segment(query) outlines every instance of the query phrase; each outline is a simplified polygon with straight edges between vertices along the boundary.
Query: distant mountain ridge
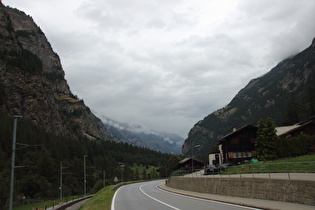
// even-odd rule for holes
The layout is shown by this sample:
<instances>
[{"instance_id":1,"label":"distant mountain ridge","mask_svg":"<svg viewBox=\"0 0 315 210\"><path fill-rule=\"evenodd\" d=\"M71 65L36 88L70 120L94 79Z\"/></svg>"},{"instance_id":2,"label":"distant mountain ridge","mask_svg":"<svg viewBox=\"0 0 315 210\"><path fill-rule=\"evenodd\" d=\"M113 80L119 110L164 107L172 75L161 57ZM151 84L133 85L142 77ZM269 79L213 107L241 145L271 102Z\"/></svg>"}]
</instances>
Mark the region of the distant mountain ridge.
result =
<instances>
[{"instance_id":1,"label":"distant mountain ridge","mask_svg":"<svg viewBox=\"0 0 315 210\"><path fill-rule=\"evenodd\" d=\"M126 142L136 146L149 148L153 150L171 154L180 154L182 145L184 141L184 139L176 134L145 129L145 128L139 125L130 125L127 123L120 123L111 119L107 117L103 116L101 118L105 126L113 135L116 141L121 142Z\"/></svg>"},{"instance_id":2,"label":"distant mountain ridge","mask_svg":"<svg viewBox=\"0 0 315 210\"><path fill-rule=\"evenodd\" d=\"M198 122L194 126L190 131L182 149L182 155L190 153L192 145L200 144L202 147L194 149L201 155L208 155L216 145L219 139L223 136L231 132L234 125L238 128L246 124L250 124L257 125L258 120L270 117L278 127L285 123L292 123L305 120L309 117L315 114L315 56L315 37L311 45L306 49L296 55L282 61L267 73L261 77L251 80L246 87L239 91L239 92L227 106L214 112Z\"/></svg>"}]
</instances>

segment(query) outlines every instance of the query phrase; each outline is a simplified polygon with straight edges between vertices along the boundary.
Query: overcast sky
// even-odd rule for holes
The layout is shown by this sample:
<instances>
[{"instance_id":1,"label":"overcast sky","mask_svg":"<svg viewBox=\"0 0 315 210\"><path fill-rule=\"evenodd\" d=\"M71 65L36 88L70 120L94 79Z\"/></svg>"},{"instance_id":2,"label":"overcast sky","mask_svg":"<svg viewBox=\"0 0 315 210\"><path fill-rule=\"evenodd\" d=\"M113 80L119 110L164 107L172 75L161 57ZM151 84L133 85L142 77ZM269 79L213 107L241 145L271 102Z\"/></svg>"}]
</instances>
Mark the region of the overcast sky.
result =
<instances>
[{"instance_id":1,"label":"overcast sky","mask_svg":"<svg viewBox=\"0 0 315 210\"><path fill-rule=\"evenodd\" d=\"M252 79L261 76L282 60L305 49L315 36L315 0L165 0L3 0L4 4L19 9L32 16L36 24L42 29L55 51L60 57L67 80L73 93L81 99L100 117L104 115L117 121L145 126L146 128L176 133L185 138L194 124L213 112L223 107Z\"/></svg>"}]
</instances>

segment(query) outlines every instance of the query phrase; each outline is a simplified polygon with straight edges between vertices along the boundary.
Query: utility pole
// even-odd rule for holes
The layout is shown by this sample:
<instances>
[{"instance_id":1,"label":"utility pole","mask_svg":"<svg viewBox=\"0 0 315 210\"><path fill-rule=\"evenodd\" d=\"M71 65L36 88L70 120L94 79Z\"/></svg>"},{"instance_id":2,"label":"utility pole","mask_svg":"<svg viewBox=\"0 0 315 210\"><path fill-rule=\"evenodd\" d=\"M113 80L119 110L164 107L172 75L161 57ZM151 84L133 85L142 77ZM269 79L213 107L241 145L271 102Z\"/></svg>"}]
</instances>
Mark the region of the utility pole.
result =
<instances>
[{"instance_id":1,"label":"utility pole","mask_svg":"<svg viewBox=\"0 0 315 210\"><path fill-rule=\"evenodd\" d=\"M14 175L15 161L16 143L16 136L17 124L17 120L18 118L22 118L22 116L16 115L14 115L13 135L12 150L11 168L11 174L10 191L9 208L9 210L12 210L13 205L13 201L14 183Z\"/></svg>"},{"instance_id":2,"label":"utility pole","mask_svg":"<svg viewBox=\"0 0 315 210\"><path fill-rule=\"evenodd\" d=\"M63 173L63 169L69 168L67 167L63 167L62 164L62 160L60 163L60 201L62 204L63 190L63 174L70 174L68 173Z\"/></svg>"},{"instance_id":3,"label":"utility pole","mask_svg":"<svg viewBox=\"0 0 315 210\"><path fill-rule=\"evenodd\" d=\"M124 163L121 163L120 168L121 166L121 184L123 181L123 170L125 166Z\"/></svg>"},{"instance_id":4,"label":"utility pole","mask_svg":"<svg viewBox=\"0 0 315 210\"><path fill-rule=\"evenodd\" d=\"M60 201L62 204L62 160L60 163Z\"/></svg>"},{"instance_id":5,"label":"utility pole","mask_svg":"<svg viewBox=\"0 0 315 210\"><path fill-rule=\"evenodd\" d=\"M63 169L69 168L67 167L63 167L62 164L62 160L60 163L60 201L62 204L63 190L63 175L64 175L75 174L73 173L63 173Z\"/></svg>"},{"instance_id":6,"label":"utility pole","mask_svg":"<svg viewBox=\"0 0 315 210\"><path fill-rule=\"evenodd\" d=\"M86 196L86 159L85 158L89 156L88 155L84 155L84 192L84 196Z\"/></svg>"},{"instance_id":7,"label":"utility pole","mask_svg":"<svg viewBox=\"0 0 315 210\"><path fill-rule=\"evenodd\" d=\"M201 146L199 145L194 145L196 146L192 146L192 174L193 172L193 148L196 148Z\"/></svg>"},{"instance_id":8,"label":"utility pole","mask_svg":"<svg viewBox=\"0 0 315 210\"><path fill-rule=\"evenodd\" d=\"M103 187L105 187L105 170L103 170Z\"/></svg>"}]
</instances>

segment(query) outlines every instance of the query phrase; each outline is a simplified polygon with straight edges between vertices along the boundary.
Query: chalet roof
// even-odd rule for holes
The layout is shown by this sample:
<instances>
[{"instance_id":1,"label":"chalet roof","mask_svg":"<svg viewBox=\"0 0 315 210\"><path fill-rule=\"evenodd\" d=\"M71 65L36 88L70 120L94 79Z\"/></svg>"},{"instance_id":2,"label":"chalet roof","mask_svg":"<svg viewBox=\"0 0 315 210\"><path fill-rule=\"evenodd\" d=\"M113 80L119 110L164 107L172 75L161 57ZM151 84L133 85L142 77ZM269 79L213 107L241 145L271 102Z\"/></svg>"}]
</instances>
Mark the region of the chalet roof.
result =
<instances>
[{"instance_id":1,"label":"chalet roof","mask_svg":"<svg viewBox=\"0 0 315 210\"><path fill-rule=\"evenodd\" d=\"M179 162L180 165L183 164L188 161L192 159L190 156L189 158L185 158ZM203 163L203 161L198 160L194 158L193 161L196 162Z\"/></svg>"},{"instance_id":2,"label":"chalet roof","mask_svg":"<svg viewBox=\"0 0 315 210\"><path fill-rule=\"evenodd\" d=\"M280 136L289 132L295 129L300 127L302 125L298 124L294 124L296 125L284 126L274 128L276 129L276 133L279 137Z\"/></svg>"},{"instance_id":3,"label":"chalet roof","mask_svg":"<svg viewBox=\"0 0 315 210\"><path fill-rule=\"evenodd\" d=\"M257 130L257 127L250 124L248 124L244 126L235 131L232 132L228 134L219 140L220 143L226 140L227 139L232 137L233 136L238 134L247 129L253 129Z\"/></svg>"},{"instance_id":4,"label":"chalet roof","mask_svg":"<svg viewBox=\"0 0 315 210\"><path fill-rule=\"evenodd\" d=\"M179 162L179 164L183 164L184 163L190 159L192 158L185 158Z\"/></svg>"},{"instance_id":5,"label":"chalet roof","mask_svg":"<svg viewBox=\"0 0 315 210\"><path fill-rule=\"evenodd\" d=\"M314 116L312 119L305 123L299 123L294 125L288 126L277 127L276 129L277 133L275 133L279 136L283 136L294 131L310 124L315 123L314 118Z\"/></svg>"}]
</instances>

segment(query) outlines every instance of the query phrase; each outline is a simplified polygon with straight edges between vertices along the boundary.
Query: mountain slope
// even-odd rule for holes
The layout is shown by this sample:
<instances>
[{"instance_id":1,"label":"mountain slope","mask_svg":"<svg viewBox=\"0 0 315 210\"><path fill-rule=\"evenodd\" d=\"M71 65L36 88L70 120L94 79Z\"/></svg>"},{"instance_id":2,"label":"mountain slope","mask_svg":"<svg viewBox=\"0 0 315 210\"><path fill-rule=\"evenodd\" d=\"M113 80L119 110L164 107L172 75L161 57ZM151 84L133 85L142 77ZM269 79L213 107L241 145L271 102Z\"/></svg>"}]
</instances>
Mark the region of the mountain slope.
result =
<instances>
[{"instance_id":1,"label":"mountain slope","mask_svg":"<svg viewBox=\"0 0 315 210\"><path fill-rule=\"evenodd\" d=\"M315 84L315 39L313 39L311 46L298 54L281 62L269 72L261 77L254 79L243 89L237 94L227 106L209 115L194 125L190 131L182 149L182 155L189 154L192 145L200 144L199 153L205 155L211 152L213 148L217 143L220 138L226 134L231 132L234 126L239 127L249 123L255 125L260 119L270 117L274 121L276 125L280 125L284 123L286 119L288 103L293 103L299 111L297 120L306 120L310 115L314 115L314 94L311 90Z\"/></svg>"},{"instance_id":2,"label":"mountain slope","mask_svg":"<svg viewBox=\"0 0 315 210\"><path fill-rule=\"evenodd\" d=\"M24 119L31 121L33 124L41 126L47 131L60 135L65 135L77 138L81 136L87 136L92 139L96 138L106 140L111 140L112 136L104 127L100 119L97 118L84 103L72 94L66 80L64 78L65 73L62 68L59 57L53 50L50 44L41 30L34 22L32 18L21 11L0 5L0 111L10 116L17 115L23 115Z\"/></svg>"}]
</instances>

